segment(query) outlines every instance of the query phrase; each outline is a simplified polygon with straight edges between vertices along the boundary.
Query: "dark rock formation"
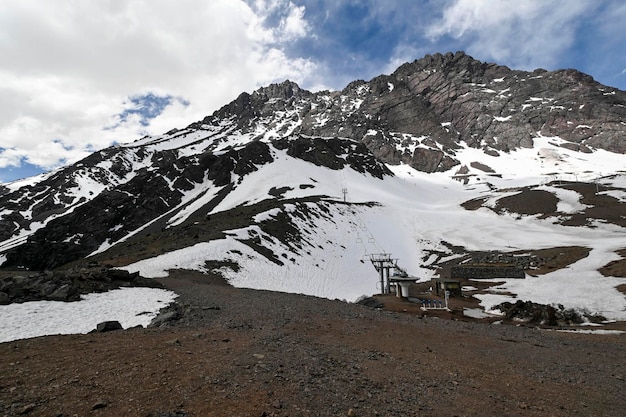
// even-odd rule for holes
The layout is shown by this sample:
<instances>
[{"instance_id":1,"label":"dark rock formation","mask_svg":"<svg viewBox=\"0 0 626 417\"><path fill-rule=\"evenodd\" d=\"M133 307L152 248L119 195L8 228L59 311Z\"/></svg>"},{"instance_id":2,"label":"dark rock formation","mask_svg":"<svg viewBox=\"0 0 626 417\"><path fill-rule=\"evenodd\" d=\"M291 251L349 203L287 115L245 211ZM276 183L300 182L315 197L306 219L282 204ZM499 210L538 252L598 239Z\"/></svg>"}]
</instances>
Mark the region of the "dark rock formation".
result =
<instances>
[{"instance_id":1,"label":"dark rock formation","mask_svg":"<svg viewBox=\"0 0 626 417\"><path fill-rule=\"evenodd\" d=\"M451 277L461 279L481 279L504 278L525 278L525 274L523 269L517 266L509 265L502 265L493 264L489 265L471 265L455 266L451 268Z\"/></svg>"},{"instance_id":2,"label":"dark rock formation","mask_svg":"<svg viewBox=\"0 0 626 417\"><path fill-rule=\"evenodd\" d=\"M605 321L607 319L599 315L592 315L584 311L579 311L572 309L566 309L561 305L556 306L546 305L525 301L519 300L515 303L505 302L500 304L494 307L494 308L503 312L507 319L516 319L530 324L534 324L550 326L566 326L580 324L586 321L597 322Z\"/></svg>"},{"instance_id":3,"label":"dark rock formation","mask_svg":"<svg viewBox=\"0 0 626 417\"><path fill-rule=\"evenodd\" d=\"M123 330L123 328L119 321L106 321L97 324L95 331L96 332L100 333L114 331L119 330Z\"/></svg>"},{"instance_id":4,"label":"dark rock formation","mask_svg":"<svg viewBox=\"0 0 626 417\"><path fill-rule=\"evenodd\" d=\"M375 309L380 309L384 308L384 304L372 297L364 297L360 299L355 303L365 306L366 307L367 307Z\"/></svg>"},{"instance_id":5,"label":"dark rock formation","mask_svg":"<svg viewBox=\"0 0 626 417\"><path fill-rule=\"evenodd\" d=\"M89 268L81 268L64 271L60 270L26 274L17 273L0 278L0 304L18 303L30 301L42 300L71 302L81 300L80 294L102 292L121 287L142 287L163 288L159 282L142 277L135 273L131 274L126 271L94 266Z\"/></svg>"}]
</instances>

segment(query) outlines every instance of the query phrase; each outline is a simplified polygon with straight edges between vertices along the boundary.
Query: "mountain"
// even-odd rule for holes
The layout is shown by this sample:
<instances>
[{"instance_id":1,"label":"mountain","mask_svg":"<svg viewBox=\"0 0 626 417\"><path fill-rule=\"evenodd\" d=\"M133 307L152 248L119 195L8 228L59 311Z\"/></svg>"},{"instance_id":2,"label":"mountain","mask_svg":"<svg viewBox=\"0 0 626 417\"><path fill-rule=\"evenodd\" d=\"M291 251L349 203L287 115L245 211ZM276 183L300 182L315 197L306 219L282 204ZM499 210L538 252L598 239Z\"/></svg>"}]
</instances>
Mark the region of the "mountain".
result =
<instances>
[{"instance_id":1,"label":"mountain","mask_svg":"<svg viewBox=\"0 0 626 417\"><path fill-rule=\"evenodd\" d=\"M560 303L626 320L622 258L626 253L623 235L626 224L626 140L626 92L604 86L576 70L523 72L476 60L461 52L428 56L368 81L354 81L341 91L308 92L289 80L243 94L211 115L187 127L98 151L77 163L48 174L0 187L0 261L4 270L74 269L94 262L154 277L175 269L192 269L224 276L232 285L350 299L380 291L378 276L369 256L384 253L398 260L397 272L424 280L448 273L453 264L484 264L503 258L527 271L527 280L506 280L506 284L478 295L487 310L500 301L517 297L544 303Z\"/></svg>"}]
</instances>

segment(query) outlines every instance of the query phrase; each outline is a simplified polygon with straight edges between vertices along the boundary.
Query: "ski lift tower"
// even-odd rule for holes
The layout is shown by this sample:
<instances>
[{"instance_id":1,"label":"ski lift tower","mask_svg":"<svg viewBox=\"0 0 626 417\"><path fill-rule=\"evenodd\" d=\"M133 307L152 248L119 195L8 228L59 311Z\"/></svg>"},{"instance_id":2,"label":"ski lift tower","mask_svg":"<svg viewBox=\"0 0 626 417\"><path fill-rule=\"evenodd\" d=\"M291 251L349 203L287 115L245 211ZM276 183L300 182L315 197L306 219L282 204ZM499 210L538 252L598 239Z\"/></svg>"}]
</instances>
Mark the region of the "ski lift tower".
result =
<instances>
[{"instance_id":1,"label":"ski lift tower","mask_svg":"<svg viewBox=\"0 0 626 417\"><path fill-rule=\"evenodd\" d=\"M397 262L398 259L392 259L390 254L384 253L379 254L370 254L370 260L374 267L379 272L380 278L380 282L381 290L382 294L387 294L391 293L390 282L390 269L398 269Z\"/></svg>"}]
</instances>

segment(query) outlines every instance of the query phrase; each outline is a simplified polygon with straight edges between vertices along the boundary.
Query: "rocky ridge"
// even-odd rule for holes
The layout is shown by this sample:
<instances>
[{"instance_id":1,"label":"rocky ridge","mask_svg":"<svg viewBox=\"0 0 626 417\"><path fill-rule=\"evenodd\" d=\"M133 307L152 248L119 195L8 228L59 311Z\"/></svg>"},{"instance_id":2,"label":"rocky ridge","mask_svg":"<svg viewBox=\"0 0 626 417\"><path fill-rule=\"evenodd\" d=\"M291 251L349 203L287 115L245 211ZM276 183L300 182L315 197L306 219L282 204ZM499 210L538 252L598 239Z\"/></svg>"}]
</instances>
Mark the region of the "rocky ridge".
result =
<instances>
[{"instance_id":1,"label":"rocky ridge","mask_svg":"<svg viewBox=\"0 0 626 417\"><path fill-rule=\"evenodd\" d=\"M496 154L522 147L531 148L536 136L558 136L567 141L563 146L583 152L601 149L621 153L626 151L623 136L626 113L626 92L598 84L589 76L573 69L550 71L539 69L532 72L511 70L507 67L478 61L462 52L431 55L401 66L392 74L379 76L368 82L355 80L340 92L308 92L289 81L259 89L251 94L243 93L236 100L202 121L210 125L231 117L238 119L238 127L244 132L259 132L258 138L291 133L327 137L345 137L364 142L377 158L389 164L406 163L419 170L429 172L446 170L459 163L454 159L454 150L462 143ZM286 113L291 117L287 120L282 118Z\"/></svg>"}]
</instances>

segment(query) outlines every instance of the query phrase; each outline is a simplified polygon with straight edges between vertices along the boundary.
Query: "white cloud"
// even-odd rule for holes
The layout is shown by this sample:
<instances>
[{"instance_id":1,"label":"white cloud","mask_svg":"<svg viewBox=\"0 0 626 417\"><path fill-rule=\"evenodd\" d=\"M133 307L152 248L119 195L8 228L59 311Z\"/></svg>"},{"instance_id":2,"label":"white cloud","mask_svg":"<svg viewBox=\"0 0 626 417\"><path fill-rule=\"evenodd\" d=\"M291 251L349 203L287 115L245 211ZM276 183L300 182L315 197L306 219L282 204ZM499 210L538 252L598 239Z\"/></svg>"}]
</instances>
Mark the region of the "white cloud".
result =
<instances>
[{"instance_id":1,"label":"white cloud","mask_svg":"<svg viewBox=\"0 0 626 417\"><path fill-rule=\"evenodd\" d=\"M295 6L292 2L289 5L289 11L286 17L282 19L280 25L281 39L286 40L290 40L303 37L307 35L309 28L308 24L304 18L305 14L305 6Z\"/></svg>"},{"instance_id":2,"label":"white cloud","mask_svg":"<svg viewBox=\"0 0 626 417\"><path fill-rule=\"evenodd\" d=\"M552 67L558 62L560 57L574 42L576 30L583 19L597 4L583 0L568 1L566 5L560 2L550 2L539 0L529 0L522 2L513 2L505 0L457 0L444 9L442 18L428 27L427 34L433 41L445 36L466 41L468 53L495 60L500 63L507 63L521 69L533 69L539 67Z\"/></svg>"},{"instance_id":3,"label":"white cloud","mask_svg":"<svg viewBox=\"0 0 626 417\"><path fill-rule=\"evenodd\" d=\"M164 0L146 0L82 2L67 0L44 2L33 0L4 0L0 10L0 167L16 166L21 158L46 168L54 167L64 160L71 162L86 155L89 149L106 147L114 141L122 142L137 138L144 133L158 134L200 119L231 100L243 91L250 91L262 85L287 78L305 84L317 66L311 60L285 55L284 45L306 35L308 31L304 8L285 1L262 1L252 8L243 0L183 0L175 2ZM115 125L115 116L121 112L128 97L150 92L182 98L190 103L186 107L176 100L147 126L142 126L138 117L131 117L111 131L103 128ZM272 24L267 18L267 11L282 6L281 18Z\"/></svg>"}]
</instances>

